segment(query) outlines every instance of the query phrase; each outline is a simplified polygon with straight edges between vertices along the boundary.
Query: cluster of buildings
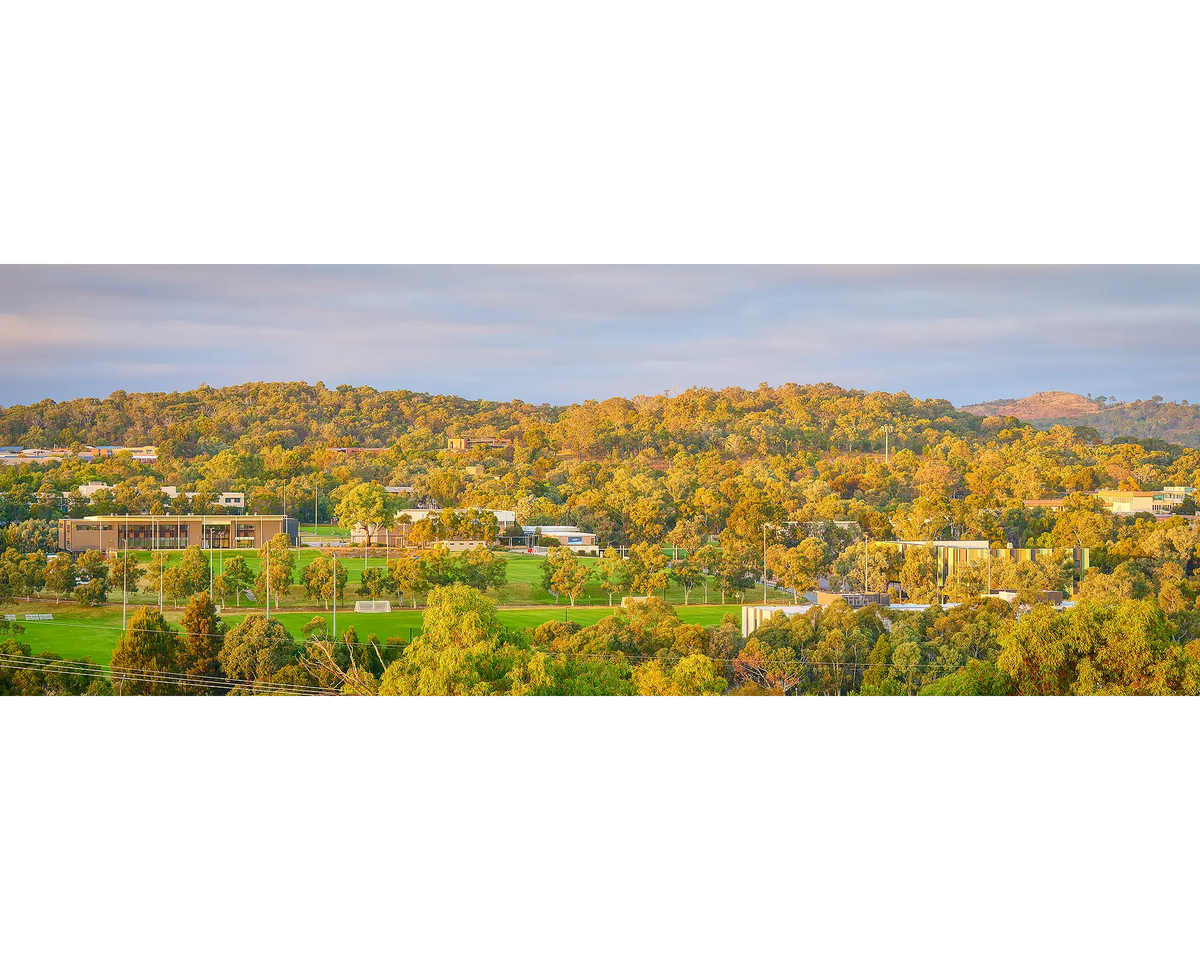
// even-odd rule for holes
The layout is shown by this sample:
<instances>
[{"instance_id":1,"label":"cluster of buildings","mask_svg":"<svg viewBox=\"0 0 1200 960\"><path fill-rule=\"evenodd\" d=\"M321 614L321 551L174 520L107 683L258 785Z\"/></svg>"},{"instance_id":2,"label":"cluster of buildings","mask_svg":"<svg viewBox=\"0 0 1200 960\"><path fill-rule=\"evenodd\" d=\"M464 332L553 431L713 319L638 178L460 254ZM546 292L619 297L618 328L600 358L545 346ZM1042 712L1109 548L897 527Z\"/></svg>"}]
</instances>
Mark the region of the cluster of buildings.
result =
<instances>
[{"instance_id":1,"label":"cluster of buildings","mask_svg":"<svg viewBox=\"0 0 1200 960\"><path fill-rule=\"evenodd\" d=\"M1170 516L1176 508L1182 505L1185 497L1194 496L1195 488L1188 486L1168 486L1159 491L1137 491L1107 490L1085 491L1089 495L1101 499L1112 513L1119 515L1131 515L1139 513L1149 513L1157 518ZM1023 505L1028 508L1040 507L1056 511L1062 509L1064 498L1056 498L1023 500Z\"/></svg>"},{"instance_id":2,"label":"cluster of buildings","mask_svg":"<svg viewBox=\"0 0 1200 960\"><path fill-rule=\"evenodd\" d=\"M88 446L75 450L68 448L25 448L21 446L0 446L0 465L18 465L24 463L39 463L58 462L67 457L73 456L89 461L126 452L136 461L144 463L153 462L157 459L157 447L152 445L136 447L110 446Z\"/></svg>"},{"instance_id":3,"label":"cluster of buildings","mask_svg":"<svg viewBox=\"0 0 1200 960\"><path fill-rule=\"evenodd\" d=\"M993 548L987 540L943 540L939 541L881 541L901 546L902 551L909 547L935 548L935 578L940 592L955 580L959 571L968 564L1003 559L1014 561L1033 560L1041 556L1065 555L1065 551L1055 548L1015 548L1010 545L1003 548ZM824 607L836 601L843 601L856 610L871 605L901 610L925 609L927 604L892 603L890 593L858 592L835 592L825 588L806 595L812 602L794 605L743 605L742 610L742 634L746 637L778 612L791 616L807 612L814 606ZM1080 582L1090 567L1090 548L1077 546L1071 549L1076 583ZM1016 590L992 589L989 572L988 588L980 594L1011 602L1018 595ZM1056 605L1064 602L1064 595L1058 591L1042 591L1042 600ZM903 585L893 581L888 584L901 593Z\"/></svg>"}]
</instances>

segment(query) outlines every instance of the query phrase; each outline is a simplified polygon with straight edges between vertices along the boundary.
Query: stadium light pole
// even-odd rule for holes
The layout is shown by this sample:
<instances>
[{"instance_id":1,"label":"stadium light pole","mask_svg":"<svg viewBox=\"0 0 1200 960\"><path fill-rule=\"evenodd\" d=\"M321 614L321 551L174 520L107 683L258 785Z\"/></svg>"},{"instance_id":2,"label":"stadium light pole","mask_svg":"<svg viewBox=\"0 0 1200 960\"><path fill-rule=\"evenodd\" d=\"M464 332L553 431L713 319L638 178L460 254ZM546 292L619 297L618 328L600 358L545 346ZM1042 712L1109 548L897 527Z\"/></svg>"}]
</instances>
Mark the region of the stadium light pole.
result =
<instances>
[{"instance_id":1,"label":"stadium light pole","mask_svg":"<svg viewBox=\"0 0 1200 960\"><path fill-rule=\"evenodd\" d=\"M123 584L122 628L124 632L126 628L127 596L128 564L128 530L126 529L126 536L124 540Z\"/></svg>"},{"instance_id":2,"label":"stadium light pole","mask_svg":"<svg viewBox=\"0 0 1200 960\"><path fill-rule=\"evenodd\" d=\"M766 533L769 523L763 523L763 572L764 606L767 602L767 556Z\"/></svg>"},{"instance_id":3,"label":"stadium light pole","mask_svg":"<svg viewBox=\"0 0 1200 960\"><path fill-rule=\"evenodd\" d=\"M338 560L335 554L334 559L334 567L332 579L333 603L333 626L334 640L336 643L338 637L337 630L337 584Z\"/></svg>"}]
</instances>

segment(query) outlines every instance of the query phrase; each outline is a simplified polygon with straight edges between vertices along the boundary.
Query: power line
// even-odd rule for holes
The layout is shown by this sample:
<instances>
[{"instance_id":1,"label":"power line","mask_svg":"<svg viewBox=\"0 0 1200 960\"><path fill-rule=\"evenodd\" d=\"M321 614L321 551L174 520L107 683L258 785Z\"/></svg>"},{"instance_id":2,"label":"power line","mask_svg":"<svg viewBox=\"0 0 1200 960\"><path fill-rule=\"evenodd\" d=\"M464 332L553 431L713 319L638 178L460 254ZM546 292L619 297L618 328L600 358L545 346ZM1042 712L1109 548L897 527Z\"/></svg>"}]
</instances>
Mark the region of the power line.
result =
<instances>
[{"instance_id":1,"label":"power line","mask_svg":"<svg viewBox=\"0 0 1200 960\"><path fill-rule=\"evenodd\" d=\"M203 674L186 674L163 671L150 671L133 668L118 668L111 677L103 665L86 663L76 660L58 660L14 654L0 653L0 667L18 670L53 673L112 680L119 683L123 679L139 682L148 682L226 690L247 688L260 692L311 695L327 695L337 691L309 685L277 683L273 681L254 681Z\"/></svg>"}]
</instances>

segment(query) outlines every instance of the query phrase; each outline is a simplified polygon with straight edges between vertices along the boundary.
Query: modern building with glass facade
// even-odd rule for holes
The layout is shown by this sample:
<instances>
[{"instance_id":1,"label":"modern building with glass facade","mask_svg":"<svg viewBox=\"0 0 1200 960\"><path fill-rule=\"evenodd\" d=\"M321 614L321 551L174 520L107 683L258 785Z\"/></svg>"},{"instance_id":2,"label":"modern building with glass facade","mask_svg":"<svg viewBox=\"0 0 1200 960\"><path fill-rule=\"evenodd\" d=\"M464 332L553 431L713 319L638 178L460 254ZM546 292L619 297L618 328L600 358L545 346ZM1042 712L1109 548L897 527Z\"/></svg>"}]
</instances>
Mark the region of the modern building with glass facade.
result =
<instances>
[{"instance_id":1,"label":"modern building with glass facade","mask_svg":"<svg viewBox=\"0 0 1200 960\"><path fill-rule=\"evenodd\" d=\"M98 516L59 520L59 549L77 553L89 550L111 552L126 548L137 550L181 550L195 544L204 549L258 549L279 533L286 533L294 546L299 546L298 520L286 516L130 515L126 516Z\"/></svg>"},{"instance_id":2,"label":"modern building with glass facade","mask_svg":"<svg viewBox=\"0 0 1200 960\"><path fill-rule=\"evenodd\" d=\"M939 589L943 589L954 579L956 571L962 566L991 558L1015 561L1031 561L1041 557L1070 556L1076 572L1076 581L1080 583L1090 567L1090 548L1078 546L1067 548L992 548L987 540L891 541L901 545L902 550L911 547L930 547L936 549L936 576Z\"/></svg>"}]
</instances>

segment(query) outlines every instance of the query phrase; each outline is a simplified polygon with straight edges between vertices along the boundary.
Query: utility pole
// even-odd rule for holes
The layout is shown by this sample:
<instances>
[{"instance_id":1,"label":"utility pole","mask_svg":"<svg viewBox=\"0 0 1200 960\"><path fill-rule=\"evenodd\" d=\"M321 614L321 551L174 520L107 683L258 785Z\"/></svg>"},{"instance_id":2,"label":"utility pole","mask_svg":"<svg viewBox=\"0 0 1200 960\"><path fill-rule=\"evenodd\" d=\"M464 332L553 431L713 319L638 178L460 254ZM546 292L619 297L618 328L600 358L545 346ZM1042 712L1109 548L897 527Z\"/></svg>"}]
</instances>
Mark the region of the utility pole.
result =
<instances>
[{"instance_id":1,"label":"utility pole","mask_svg":"<svg viewBox=\"0 0 1200 960\"><path fill-rule=\"evenodd\" d=\"M863 538L864 544L864 590L863 588L864 597L869 591L869 563L868 559L869 553L869 540L865 533Z\"/></svg>"},{"instance_id":2,"label":"utility pole","mask_svg":"<svg viewBox=\"0 0 1200 960\"><path fill-rule=\"evenodd\" d=\"M334 560L334 567L332 580L333 598L333 638L336 643L338 637L337 628L337 609L336 605L337 599L337 591L338 560L335 553Z\"/></svg>"},{"instance_id":3,"label":"utility pole","mask_svg":"<svg viewBox=\"0 0 1200 960\"><path fill-rule=\"evenodd\" d=\"M270 541L267 542L265 586L266 598L266 615L269 619L270 611Z\"/></svg>"}]
</instances>

